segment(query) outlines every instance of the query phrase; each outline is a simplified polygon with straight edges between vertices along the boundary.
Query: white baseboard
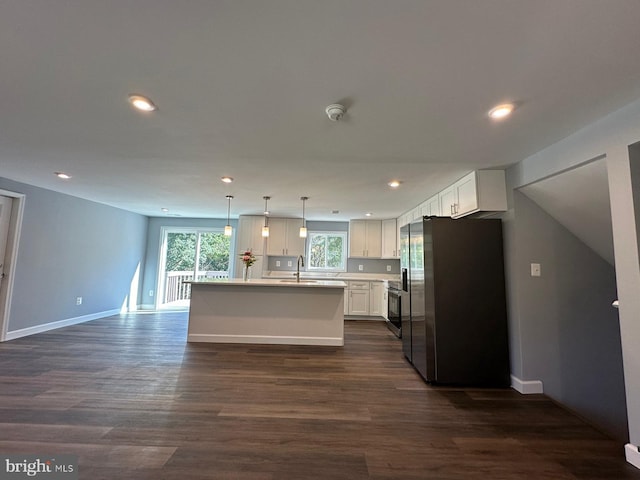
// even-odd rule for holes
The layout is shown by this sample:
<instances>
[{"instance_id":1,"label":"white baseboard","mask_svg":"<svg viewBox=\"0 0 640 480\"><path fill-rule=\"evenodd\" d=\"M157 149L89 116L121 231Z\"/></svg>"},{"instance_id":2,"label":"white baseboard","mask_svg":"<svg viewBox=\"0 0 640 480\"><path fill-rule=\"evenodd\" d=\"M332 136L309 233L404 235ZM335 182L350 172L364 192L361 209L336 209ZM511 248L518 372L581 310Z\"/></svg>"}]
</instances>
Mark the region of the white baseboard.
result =
<instances>
[{"instance_id":1,"label":"white baseboard","mask_svg":"<svg viewBox=\"0 0 640 480\"><path fill-rule=\"evenodd\" d=\"M189 334L187 341L192 342L225 343L256 344L300 345L338 346L344 346L344 339L337 337L304 337L282 336L264 336L242 335L199 334Z\"/></svg>"},{"instance_id":2,"label":"white baseboard","mask_svg":"<svg viewBox=\"0 0 640 480\"><path fill-rule=\"evenodd\" d=\"M27 336L52 330L85 322L97 319L120 314L122 309L114 309L96 313L62 320L34 326L13 331L7 332L5 340L11 340Z\"/></svg>"},{"instance_id":3,"label":"white baseboard","mask_svg":"<svg viewBox=\"0 0 640 480\"><path fill-rule=\"evenodd\" d=\"M529 381L525 381L518 378L511 374L511 387L517 391L522 394L543 394L543 385L542 381L538 380Z\"/></svg>"},{"instance_id":4,"label":"white baseboard","mask_svg":"<svg viewBox=\"0 0 640 480\"><path fill-rule=\"evenodd\" d=\"M637 446L630 443L625 445L625 456L628 463L629 463L640 470L640 453Z\"/></svg>"}]
</instances>

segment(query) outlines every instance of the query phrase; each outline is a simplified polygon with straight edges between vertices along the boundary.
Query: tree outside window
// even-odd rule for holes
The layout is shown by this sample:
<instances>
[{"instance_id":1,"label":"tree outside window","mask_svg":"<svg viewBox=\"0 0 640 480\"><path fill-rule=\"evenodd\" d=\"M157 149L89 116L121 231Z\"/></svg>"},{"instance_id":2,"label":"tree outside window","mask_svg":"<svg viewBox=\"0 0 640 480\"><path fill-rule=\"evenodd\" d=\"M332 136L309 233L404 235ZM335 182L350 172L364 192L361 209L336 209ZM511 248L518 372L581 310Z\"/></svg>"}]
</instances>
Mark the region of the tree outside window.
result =
<instances>
[{"instance_id":1,"label":"tree outside window","mask_svg":"<svg viewBox=\"0 0 640 480\"><path fill-rule=\"evenodd\" d=\"M346 233L338 232L310 232L308 239L308 257L307 270L346 271Z\"/></svg>"}]
</instances>

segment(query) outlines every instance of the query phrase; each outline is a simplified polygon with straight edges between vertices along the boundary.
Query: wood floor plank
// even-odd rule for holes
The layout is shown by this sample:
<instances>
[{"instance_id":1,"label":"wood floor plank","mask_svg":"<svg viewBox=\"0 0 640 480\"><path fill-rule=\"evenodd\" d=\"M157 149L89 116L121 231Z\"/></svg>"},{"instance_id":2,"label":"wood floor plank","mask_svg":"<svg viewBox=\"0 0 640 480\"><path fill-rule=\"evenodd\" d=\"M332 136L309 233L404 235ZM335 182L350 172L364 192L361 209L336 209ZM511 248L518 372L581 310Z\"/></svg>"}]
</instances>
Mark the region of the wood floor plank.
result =
<instances>
[{"instance_id":1,"label":"wood floor plank","mask_svg":"<svg viewBox=\"0 0 640 480\"><path fill-rule=\"evenodd\" d=\"M349 321L345 323L345 347L267 345L191 344L186 343L187 313L179 312L118 315L0 344L0 451L7 453L72 453L80 456L80 479L159 479L306 480L310 479L443 480L478 478L513 480L550 479L569 480L640 479L640 471L625 463L622 444L606 436L542 395L523 396L510 389L471 389L428 386L404 359L400 342L381 322Z\"/></svg>"}]
</instances>

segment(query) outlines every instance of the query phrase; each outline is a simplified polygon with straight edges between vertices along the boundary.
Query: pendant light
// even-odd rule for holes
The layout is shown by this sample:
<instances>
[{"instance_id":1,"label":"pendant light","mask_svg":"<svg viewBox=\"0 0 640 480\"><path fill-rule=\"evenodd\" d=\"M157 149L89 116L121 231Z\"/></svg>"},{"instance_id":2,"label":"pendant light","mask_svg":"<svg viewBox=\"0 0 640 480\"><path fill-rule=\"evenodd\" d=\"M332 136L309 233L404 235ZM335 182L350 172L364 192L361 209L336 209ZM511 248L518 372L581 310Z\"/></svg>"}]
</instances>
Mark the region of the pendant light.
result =
<instances>
[{"instance_id":1,"label":"pendant light","mask_svg":"<svg viewBox=\"0 0 640 480\"><path fill-rule=\"evenodd\" d=\"M306 199L307 201L309 197L303 196L301 199L303 203L302 218L302 226L300 227L299 234L300 238L307 238L307 230L305 220L305 205Z\"/></svg>"},{"instance_id":2,"label":"pendant light","mask_svg":"<svg viewBox=\"0 0 640 480\"><path fill-rule=\"evenodd\" d=\"M262 237L269 237L268 217L269 213L267 206L267 203L270 198L269 196L264 196L263 199L265 200L264 219L264 225L262 228Z\"/></svg>"},{"instance_id":3,"label":"pendant light","mask_svg":"<svg viewBox=\"0 0 640 480\"><path fill-rule=\"evenodd\" d=\"M227 195L226 197L228 201L228 202L227 223L224 229L224 235L227 236L231 236L232 234L232 228L230 224L230 205L231 199L235 198L231 195Z\"/></svg>"}]
</instances>

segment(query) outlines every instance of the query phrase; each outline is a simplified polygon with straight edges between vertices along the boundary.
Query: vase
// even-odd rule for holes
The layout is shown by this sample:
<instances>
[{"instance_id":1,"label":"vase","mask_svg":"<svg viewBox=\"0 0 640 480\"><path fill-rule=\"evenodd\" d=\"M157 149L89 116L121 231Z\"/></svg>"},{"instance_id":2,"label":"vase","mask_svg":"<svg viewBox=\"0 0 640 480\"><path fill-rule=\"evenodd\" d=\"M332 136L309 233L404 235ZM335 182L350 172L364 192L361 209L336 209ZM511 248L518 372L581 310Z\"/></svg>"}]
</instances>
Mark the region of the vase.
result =
<instances>
[{"instance_id":1,"label":"vase","mask_svg":"<svg viewBox=\"0 0 640 480\"><path fill-rule=\"evenodd\" d=\"M250 279L251 273L250 266L246 265L245 266L243 270L243 279L244 281L248 281Z\"/></svg>"}]
</instances>

